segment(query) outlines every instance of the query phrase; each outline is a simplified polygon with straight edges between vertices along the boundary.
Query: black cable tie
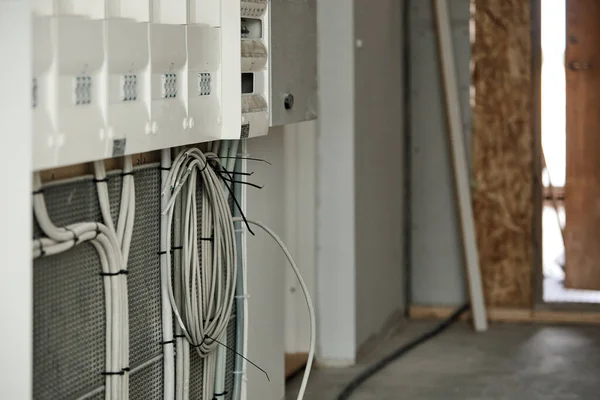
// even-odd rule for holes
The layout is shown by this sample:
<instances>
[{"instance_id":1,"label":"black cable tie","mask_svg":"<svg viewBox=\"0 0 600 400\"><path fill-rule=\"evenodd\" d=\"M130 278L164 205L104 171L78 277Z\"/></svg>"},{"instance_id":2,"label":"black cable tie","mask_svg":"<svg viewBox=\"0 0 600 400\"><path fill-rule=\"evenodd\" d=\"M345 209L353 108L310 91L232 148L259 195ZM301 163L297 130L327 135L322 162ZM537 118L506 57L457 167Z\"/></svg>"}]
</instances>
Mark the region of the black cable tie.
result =
<instances>
[{"instance_id":1,"label":"black cable tie","mask_svg":"<svg viewBox=\"0 0 600 400\"><path fill-rule=\"evenodd\" d=\"M168 254L168 252L166 251L160 251L156 253L160 256Z\"/></svg>"},{"instance_id":2,"label":"black cable tie","mask_svg":"<svg viewBox=\"0 0 600 400\"><path fill-rule=\"evenodd\" d=\"M101 373L101 375L106 376L123 375L125 374L125 371L122 370L118 372L106 372L106 371Z\"/></svg>"},{"instance_id":3,"label":"black cable tie","mask_svg":"<svg viewBox=\"0 0 600 400\"><path fill-rule=\"evenodd\" d=\"M237 180L221 175L221 179L222 179L226 182L237 184L247 185L258 189L262 189L265 187L262 185L258 185L250 182Z\"/></svg>"},{"instance_id":4,"label":"black cable tie","mask_svg":"<svg viewBox=\"0 0 600 400\"><path fill-rule=\"evenodd\" d=\"M183 246L175 246L171 247L172 252L174 250L183 250Z\"/></svg>"},{"instance_id":5,"label":"black cable tie","mask_svg":"<svg viewBox=\"0 0 600 400\"><path fill-rule=\"evenodd\" d=\"M250 157L233 156L233 157L226 156L222 157L216 156L212 156L210 157L206 157L212 159L218 158L221 159L231 159L242 160L257 161L265 163L269 165L273 165L269 161L262 159Z\"/></svg>"},{"instance_id":6,"label":"black cable tie","mask_svg":"<svg viewBox=\"0 0 600 400\"><path fill-rule=\"evenodd\" d=\"M98 275L105 277L112 277L122 275L128 275L130 271L126 270L120 270L120 271L112 273L108 273L102 272Z\"/></svg>"},{"instance_id":7,"label":"black cable tie","mask_svg":"<svg viewBox=\"0 0 600 400\"><path fill-rule=\"evenodd\" d=\"M41 257L45 256L46 252L44 249L42 239L40 239L42 238L38 239L40 246L40 255Z\"/></svg>"},{"instance_id":8,"label":"black cable tie","mask_svg":"<svg viewBox=\"0 0 600 400\"><path fill-rule=\"evenodd\" d=\"M40 188L40 189L33 191L32 194L33 195L43 194L45 190L44 188Z\"/></svg>"},{"instance_id":9,"label":"black cable tie","mask_svg":"<svg viewBox=\"0 0 600 400\"><path fill-rule=\"evenodd\" d=\"M198 240L203 241L208 241L213 242L214 240L214 236L212 236L208 238L204 238L202 237L198 238Z\"/></svg>"},{"instance_id":10,"label":"black cable tie","mask_svg":"<svg viewBox=\"0 0 600 400\"><path fill-rule=\"evenodd\" d=\"M79 238L75 232L71 229L67 227L64 228L64 229L72 233L73 236L72 239L74 242L74 244L78 244L79 240Z\"/></svg>"},{"instance_id":11,"label":"black cable tie","mask_svg":"<svg viewBox=\"0 0 600 400\"><path fill-rule=\"evenodd\" d=\"M243 221L249 233L250 232L254 237L255 233L252 230L249 224L241 206L238 201L233 190L230 186L231 185L225 185L230 195L233 200L235 206L238 210ZM229 175L230 179L234 179L233 178L227 170L223 170Z\"/></svg>"},{"instance_id":12,"label":"black cable tie","mask_svg":"<svg viewBox=\"0 0 600 400\"><path fill-rule=\"evenodd\" d=\"M185 335L181 334L179 335L174 335L174 338L185 338Z\"/></svg>"},{"instance_id":13,"label":"black cable tie","mask_svg":"<svg viewBox=\"0 0 600 400\"><path fill-rule=\"evenodd\" d=\"M108 178L107 176L106 178L100 179L98 179L94 178L93 181L95 183L107 183L109 179Z\"/></svg>"},{"instance_id":14,"label":"black cable tie","mask_svg":"<svg viewBox=\"0 0 600 400\"><path fill-rule=\"evenodd\" d=\"M129 372L131 371L130 367L125 367L127 368L123 368L122 371L125 372Z\"/></svg>"},{"instance_id":15,"label":"black cable tie","mask_svg":"<svg viewBox=\"0 0 600 400\"><path fill-rule=\"evenodd\" d=\"M169 171L172 169L169 167L164 167L160 166L159 169L159 170L164 171Z\"/></svg>"},{"instance_id":16,"label":"black cable tie","mask_svg":"<svg viewBox=\"0 0 600 400\"><path fill-rule=\"evenodd\" d=\"M270 378L267 372L266 371L251 360L245 357L233 348L223 343L218 340L207 335L206 334L201 344L197 346L192 346L195 347L200 347L204 342L207 338L212 340L212 341L217 343L238 356L242 358L251 364L256 368L265 374L266 378L270 383Z\"/></svg>"},{"instance_id":17,"label":"black cable tie","mask_svg":"<svg viewBox=\"0 0 600 400\"><path fill-rule=\"evenodd\" d=\"M221 393L215 393L213 399L213 400L217 400L217 397L223 397L227 395L228 393L228 391L225 391Z\"/></svg>"},{"instance_id":18,"label":"black cable tie","mask_svg":"<svg viewBox=\"0 0 600 400\"><path fill-rule=\"evenodd\" d=\"M129 172L123 173L120 175L123 177L127 176L131 176L135 174L134 173L133 171Z\"/></svg>"},{"instance_id":19,"label":"black cable tie","mask_svg":"<svg viewBox=\"0 0 600 400\"><path fill-rule=\"evenodd\" d=\"M165 345L171 344L175 344L176 341L175 340L172 340L168 341L163 341L159 343L164 346Z\"/></svg>"}]
</instances>

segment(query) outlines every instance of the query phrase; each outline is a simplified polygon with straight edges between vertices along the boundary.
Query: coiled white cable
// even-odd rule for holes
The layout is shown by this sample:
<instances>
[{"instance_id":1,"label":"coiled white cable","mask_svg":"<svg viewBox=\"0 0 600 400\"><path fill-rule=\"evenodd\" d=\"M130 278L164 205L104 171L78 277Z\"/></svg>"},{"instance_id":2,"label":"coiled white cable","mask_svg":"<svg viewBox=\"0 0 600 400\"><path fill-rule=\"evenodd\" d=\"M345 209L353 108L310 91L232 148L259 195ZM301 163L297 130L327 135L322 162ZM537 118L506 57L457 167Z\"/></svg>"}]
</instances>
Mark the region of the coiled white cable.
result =
<instances>
[{"instance_id":1,"label":"coiled white cable","mask_svg":"<svg viewBox=\"0 0 600 400\"><path fill-rule=\"evenodd\" d=\"M181 202L183 216L181 223L182 227L181 282L182 299L179 301L175 298L172 284L167 285L173 313L183 334L196 350L201 357L205 358L217 348L219 339L227 327L232 313L237 278L235 236L232 217L227 198L224 193L222 181L208 163L208 158L199 149L189 149L180 153L173 162L166 183L163 187L162 196L168 198L168 202L161 212L167 217L167 243L171 243L171 227L173 223L176 200ZM198 205L196 199L198 179L202 181L201 208L202 215L200 230L197 226L198 217L197 213ZM214 387L214 377L210 379L210 367L206 377L205 398ZM167 248L166 265L169 276L172 272L169 247Z\"/></svg>"}]
</instances>

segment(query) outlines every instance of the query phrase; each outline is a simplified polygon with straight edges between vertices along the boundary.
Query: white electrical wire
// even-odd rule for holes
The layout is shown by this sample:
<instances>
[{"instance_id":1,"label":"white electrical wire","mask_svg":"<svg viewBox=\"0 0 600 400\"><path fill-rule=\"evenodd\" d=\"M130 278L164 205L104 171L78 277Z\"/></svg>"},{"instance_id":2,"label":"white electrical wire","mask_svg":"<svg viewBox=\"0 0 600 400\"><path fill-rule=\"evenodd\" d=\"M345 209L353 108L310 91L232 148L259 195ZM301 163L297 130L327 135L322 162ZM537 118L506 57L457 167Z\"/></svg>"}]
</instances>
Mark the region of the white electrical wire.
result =
<instances>
[{"instance_id":1,"label":"white electrical wire","mask_svg":"<svg viewBox=\"0 0 600 400\"><path fill-rule=\"evenodd\" d=\"M106 345L105 368L107 374L105 380L105 399L120 399L122 394L122 380L120 374L122 370L122 339L123 305L121 301L122 291L119 276L124 267L117 238L113 231L103 224L92 222L76 223L63 228L56 227L52 222L48 214L43 194L40 176L37 172L33 178L34 196L33 203L34 213L39 226L48 237L33 241L33 253L35 257L57 254L67 250L81 243L89 241L97 251L104 276L104 283L106 314Z\"/></svg>"},{"instance_id":2,"label":"white electrical wire","mask_svg":"<svg viewBox=\"0 0 600 400\"><path fill-rule=\"evenodd\" d=\"M118 256L122 258L123 272L119 277L121 288L120 292L122 308L121 339L122 348L120 358L122 362L121 370L123 371L122 382L122 393L121 398L125 400L129 399L129 313L127 281L127 265L133 229L135 210L135 186L133 174L132 156L125 156L123 162L123 177L120 207L116 231L113 223L111 213L107 179L104 161L98 161L94 162L95 181L98 194L99 203L104 222L115 234L120 245L120 250Z\"/></svg>"},{"instance_id":3,"label":"white electrical wire","mask_svg":"<svg viewBox=\"0 0 600 400\"><path fill-rule=\"evenodd\" d=\"M174 160L163 188L162 197L168 203L162 209L162 213L167 219L167 243L171 243L171 231L177 203L181 204L182 216L181 223L181 254L180 275L177 280L181 285L181 299L177 299L170 281L167 289L172 309L182 333L204 360L204 398L210 398L214 395L216 354L220 340L226 331L233 309L237 277L235 235L230 207L224 190L223 181L208 163L209 158L198 149L189 149L180 153ZM200 199L201 221L198 228L197 182L200 178L202 186ZM169 276L172 272L169 247L167 248L166 265Z\"/></svg>"},{"instance_id":4,"label":"white electrical wire","mask_svg":"<svg viewBox=\"0 0 600 400\"><path fill-rule=\"evenodd\" d=\"M166 268L170 266L171 256L170 239L171 227L168 223L167 215L161 214L160 264L161 268L161 310L163 341L163 352L164 356L163 363L163 400L173 400L175 396L175 368L173 338L173 319L171 306L173 294L169 291L171 288L171 270ZM163 186L167 184L170 175L171 161L170 149L163 149L161 152L161 181ZM170 193L164 193L161 197L161 210L165 208L169 201Z\"/></svg>"},{"instance_id":5,"label":"white electrical wire","mask_svg":"<svg viewBox=\"0 0 600 400\"><path fill-rule=\"evenodd\" d=\"M294 272L299 282L305 298L309 313L310 329L310 338L308 358L297 400L303 400L310 374L314 357L316 330L316 321L314 308L310 294L307 287L297 266L282 240L269 228L260 222L246 219L245 222L259 227L275 240L284 253ZM241 222L245 219L238 217L234 218L234 222Z\"/></svg>"}]
</instances>

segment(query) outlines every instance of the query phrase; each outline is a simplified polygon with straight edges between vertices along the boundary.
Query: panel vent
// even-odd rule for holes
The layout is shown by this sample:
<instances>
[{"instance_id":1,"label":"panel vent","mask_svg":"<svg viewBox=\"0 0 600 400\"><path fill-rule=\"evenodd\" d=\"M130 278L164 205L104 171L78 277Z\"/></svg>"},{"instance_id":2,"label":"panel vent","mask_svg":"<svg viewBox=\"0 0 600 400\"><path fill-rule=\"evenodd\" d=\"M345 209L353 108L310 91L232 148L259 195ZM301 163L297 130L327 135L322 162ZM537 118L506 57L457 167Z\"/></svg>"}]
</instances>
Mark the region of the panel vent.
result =
<instances>
[{"instance_id":1,"label":"panel vent","mask_svg":"<svg viewBox=\"0 0 600 400\"><path fill-rule=\"evenodd\" d=\"M161 92L162 98L176 98L178 90L177 83L177 74L172 73L162 74L162 79Z\"/></svg>"},{"instance_id":2,"label":"panel vent","mask_svg":"<svg viewBox=\"0 0 600 400\"><path fill-rule=\"evenodd\" d=\"M209 73L199 73L198 76L198 85L197 89L198 93L198 96L207 96L211 94L211 74Z\"/></svg>"},{"instance_id":3,"label":"panel vent","mask_svg":"<svg viewBox=\"0 0 600 400\"><path fill-rule=\"evenodd\" d=\"M92 98L92 76L76 76L74 82L74 101L75 105L87 105L91 104Z\"/></svg>"},{"instance_id":4,"label":"panel vent","mask_svg":"<svg viewBox=\"0 0 600 400\"><path fill-rule=\"evenodd\" d=\"M121 89L120 93L121 101L125 102L136 101L137 99L137 75L128 74L121 77Z\"/></svg>"}]
</instances>

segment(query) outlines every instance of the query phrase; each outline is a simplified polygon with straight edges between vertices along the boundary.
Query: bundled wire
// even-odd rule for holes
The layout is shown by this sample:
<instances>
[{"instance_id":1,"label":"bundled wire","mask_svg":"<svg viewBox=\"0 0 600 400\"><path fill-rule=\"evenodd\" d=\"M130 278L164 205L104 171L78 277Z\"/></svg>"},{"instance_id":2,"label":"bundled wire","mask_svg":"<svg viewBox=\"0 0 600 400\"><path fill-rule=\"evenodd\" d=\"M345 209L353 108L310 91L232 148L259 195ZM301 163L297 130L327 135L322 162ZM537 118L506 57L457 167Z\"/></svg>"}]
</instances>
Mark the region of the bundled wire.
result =
<instances>
[{"instance_id":1,"label":"bundled wire","mask_svg":"<svg viewBox=\"0 0 600 400\"><path fill-rule=\"evenodd\" d=\"M121 289L122 319L121 324L122 330L121 345L122 373L122 399L129 399L129 313L127 281L128 270L127 266L135 216L135 187L133 174L132 157L127 155L124 159L122 190L120 206L116 230L113 222L110 207L110 201L108 191L108 181L103 160L94 162L94 174L100 208L103 220L105 224L117 238L120 248L119 254L122 259L122 268L119 276L121 280L120 285Z\"/></svg>"},{"instance_id":2,"label":"bundled wire","mask_svg":"<svg viewBox=\"0 0 600 400\"><path fill-rule=\"evenodd\" d=\"M95 222L85 222L73 224L62 228L56 227L49 217L44 197L39 174L34 174L33 182L34 192L33 205L35 217L42 231L47 237L33 241L33 254L34 258L59 254L68 250L82 243L88 242L94 247L98 254L101 266L100 274L103 278L104 284L106 315L106 342L105 369L102 373L105 377L105 399L121 399L123 395L123 389L124 363L122 347L123 335L123 294L121 275L123 275L124 267L119 243L115 233L104 224Z\"/></svg>"},{"instance_id":3,"label":"bundled wire","mask_svg":"<svg viewBox=\"0 0 600 400\"><path fill-rule=\"evenodd\" d=\"M214 393L214 368L219 340L226 330L232 315L237 277L235 233L232 216L227 197L223 189L223 181L208 162L212 160L212 155L204 155L200 150L192 148L181 152L173 161L167 176L161 193L167 204L163 207L162 214L166 219L166 244L164 260L167 276L173 276L173 281L180 285L176 291L170 279L166 283L171 308L182 334L205 362L205 366L214 366L205 369L204 390L205 398L211 398ZM179 265L173 269L171 258L172 229L176 210L180 210L179 233L175 235L181 240L181 253L178 257ZM197 203L198 183L202 185L200 204ZM198 209L201 210L200 226L198 228ZM178 373L177 380L181 382L182 378ZM182 391L177 390L178 397ZM182 359L179 364L186 362Z\"/></svg>"},{"instance_id":4,"label":"bundled wire","mask_svg":"<svg viewBox=\"0 0 600 400\"><path fill-rule=\"evenodd\" d=\"M98 255L101 267L100 274L103 280L106 315L106 340L105 371L101 371L105 378L105 398L115 400L128 398L129 346L128 331L127 268L127 261L132 234L135 209L135 194L131 158L127 157L123 173L123 189L118 225L116 231L110 213L110 204L108 196L106 173L102 162L95 164L95 180L98 191L98 198L104 223L90 222L75 223L61 228L55 226L49 218L39 174L34 174L33 182L34 190L33 206L35 217L42 231L47 237L35 240L33 244L33 254L34 258L59 254L67 251L82 243L89 242L95 249Z\"/></svg>"}]
</instances>

